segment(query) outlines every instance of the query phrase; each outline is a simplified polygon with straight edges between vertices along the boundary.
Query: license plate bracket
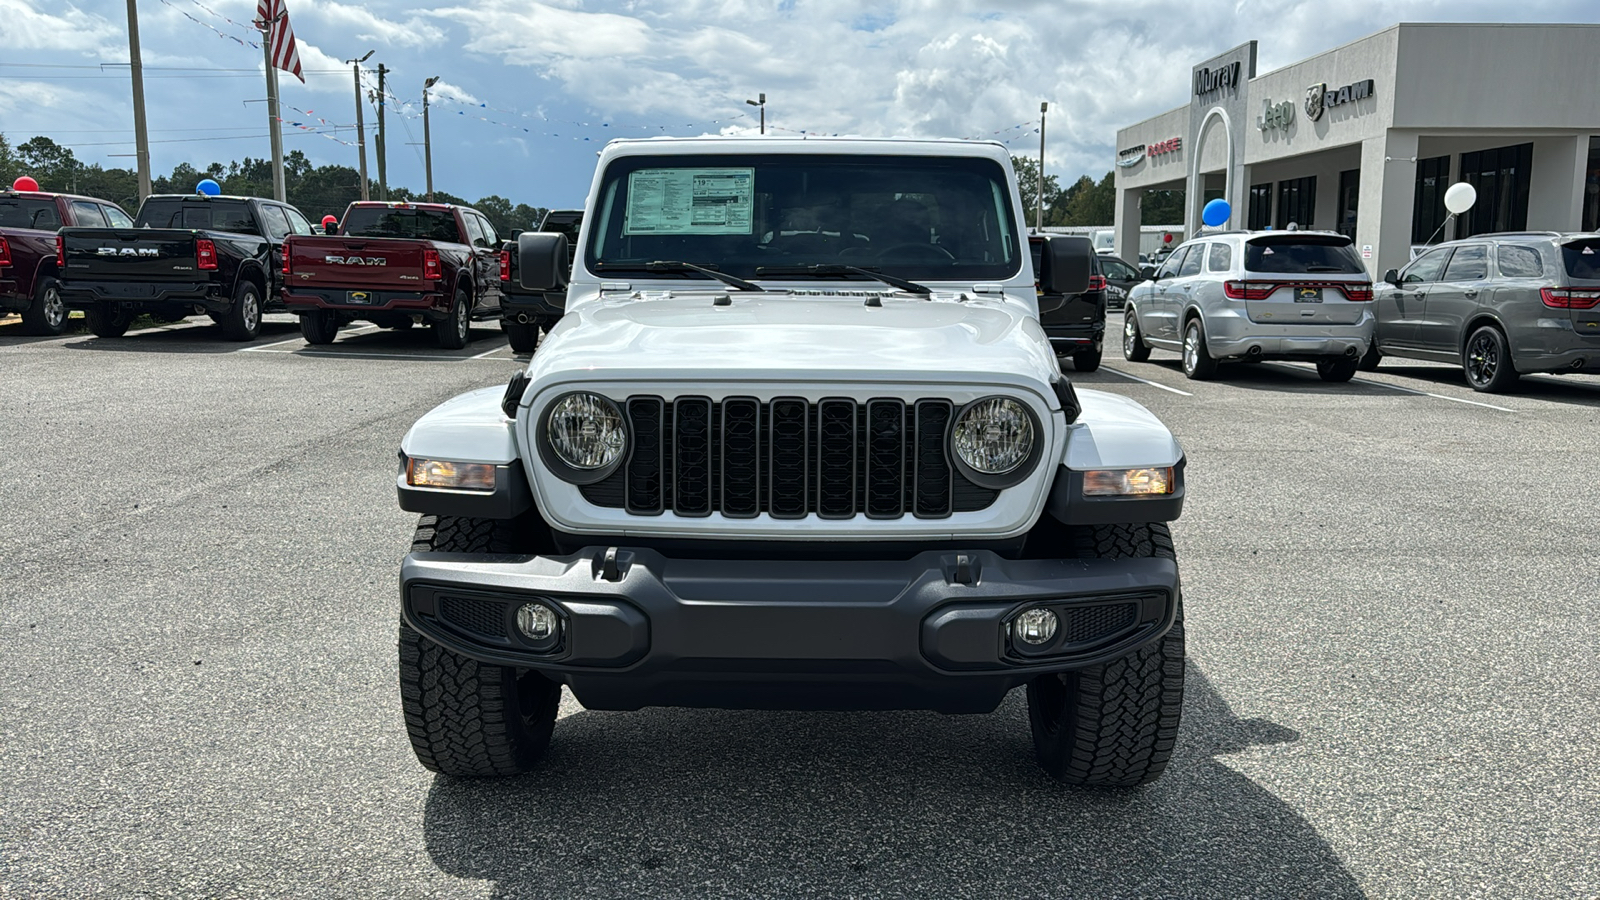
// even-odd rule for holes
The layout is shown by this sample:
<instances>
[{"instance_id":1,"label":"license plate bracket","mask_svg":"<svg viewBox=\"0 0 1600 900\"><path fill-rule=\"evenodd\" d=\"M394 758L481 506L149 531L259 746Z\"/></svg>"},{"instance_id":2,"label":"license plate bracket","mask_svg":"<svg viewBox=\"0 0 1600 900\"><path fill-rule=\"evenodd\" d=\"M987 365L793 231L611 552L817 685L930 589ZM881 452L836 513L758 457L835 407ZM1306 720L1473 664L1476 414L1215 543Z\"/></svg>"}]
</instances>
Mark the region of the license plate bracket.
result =
<instances>
[{"instance_id":1,"label":"license plate bracket","mask_svg":"<svg viewBox=\"0 0 1600 900\"><path fill-rule=\"evenodd\" d=\"M346 303L353 305L370 305L373 301L371 293L366 291L347 291L346 298Z\"/></svg>"},{"instance_id":2,"label":"license plate bracket","mask_svg":"<svg viewBox=\"0 0 1600 900\"><path fill-rule=\"evenodd\" d=\"M1321 288L1298 288L1295 292L1295 302L1300 303L1321 303L1323 299Z\"/></svg>"}]
</instances>

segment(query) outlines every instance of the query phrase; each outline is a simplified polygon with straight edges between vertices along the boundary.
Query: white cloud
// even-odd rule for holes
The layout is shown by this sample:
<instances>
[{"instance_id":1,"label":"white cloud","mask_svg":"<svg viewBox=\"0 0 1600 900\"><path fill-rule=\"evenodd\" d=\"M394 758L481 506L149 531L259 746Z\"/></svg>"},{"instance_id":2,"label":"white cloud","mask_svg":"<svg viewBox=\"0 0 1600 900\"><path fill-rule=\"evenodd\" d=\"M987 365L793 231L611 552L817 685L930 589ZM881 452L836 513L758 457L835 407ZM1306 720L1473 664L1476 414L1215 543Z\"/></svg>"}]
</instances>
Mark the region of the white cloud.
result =
<instances>
[{"instance_id":1,"label":"white cloud","mask_svg":"<svg viewBox=\"0 0 1600 900\"><path fill-rule=\"evenodd\" d=\"M342 35L352 36L359 41L397 47L437 47L447 42L445 32L419 15L393 20L380 16L367 6L333 2L329 0L297 0L294 14L297 21L307 22L317 27L333 29Z\"/></svg>"},{"instance_id":2,"label":"white cloud","mask_svg":"<svg viewBox=\"0 0 1600 900\"><path fill-rule=\"evenodd\" d=\"M122 25L99 15L87 13L73 5L64 3L53 12L42 11L29 0L0 0L0 47L11 49L47 50L99 54L109 52L125 39Z\"/></svg>"},{"instance_id":3,"label":"white cloud","mask_svg":"<svg viewBox=\"0 0 1600 900\"><path fill-rule=\"evenodd\" d=\"M476 105L484 102L469 92L446 81L441 80L430 89L430 95L439 100L450 101L463 104Z\"/></svg>"}]
</instances>

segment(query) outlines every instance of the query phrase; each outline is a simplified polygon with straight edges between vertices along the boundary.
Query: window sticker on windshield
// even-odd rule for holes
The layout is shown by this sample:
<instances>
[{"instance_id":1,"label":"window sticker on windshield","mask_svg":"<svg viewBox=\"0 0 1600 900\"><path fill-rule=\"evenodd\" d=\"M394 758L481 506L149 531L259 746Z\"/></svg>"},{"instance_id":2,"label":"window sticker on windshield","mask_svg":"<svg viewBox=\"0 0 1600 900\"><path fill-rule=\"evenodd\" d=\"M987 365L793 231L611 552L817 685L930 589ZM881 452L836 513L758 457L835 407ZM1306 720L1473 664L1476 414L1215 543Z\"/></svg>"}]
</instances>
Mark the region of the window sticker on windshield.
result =
<instances>
[{"instance_id":1,"label":"window sticker on windshield","mask_svg":"<svg viewBox=\"0 0 1600 900\"><path fill-rule=\"evenodd\" d=\"M681 169L644 169L630 173L624 235L670 234L684 235L751 234L752 230L754 168L685 168Z\"/></svg>"}]
</instances>

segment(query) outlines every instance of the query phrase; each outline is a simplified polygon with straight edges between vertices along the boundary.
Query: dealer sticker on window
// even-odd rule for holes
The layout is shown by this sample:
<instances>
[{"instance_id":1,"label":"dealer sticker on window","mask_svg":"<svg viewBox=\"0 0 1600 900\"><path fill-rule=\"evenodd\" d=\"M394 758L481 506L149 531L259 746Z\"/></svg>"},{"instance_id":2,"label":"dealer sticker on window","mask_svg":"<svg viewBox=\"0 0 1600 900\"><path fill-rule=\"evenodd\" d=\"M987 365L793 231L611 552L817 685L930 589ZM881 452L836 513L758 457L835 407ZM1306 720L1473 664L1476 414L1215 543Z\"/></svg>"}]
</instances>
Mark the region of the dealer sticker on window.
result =
<instances>
[{"instance_id":1,"label":"dealer sticker on window","mask_svg":"<svg viewBox=\"0 0 1600 900\"><path fill-rule=\"evenodd\" d=\"M752 230L754 168L682 168L678 169L644 169L630 173L624 235L670 234L684 235L750 234Z\"/></svg>"}]
</instances>

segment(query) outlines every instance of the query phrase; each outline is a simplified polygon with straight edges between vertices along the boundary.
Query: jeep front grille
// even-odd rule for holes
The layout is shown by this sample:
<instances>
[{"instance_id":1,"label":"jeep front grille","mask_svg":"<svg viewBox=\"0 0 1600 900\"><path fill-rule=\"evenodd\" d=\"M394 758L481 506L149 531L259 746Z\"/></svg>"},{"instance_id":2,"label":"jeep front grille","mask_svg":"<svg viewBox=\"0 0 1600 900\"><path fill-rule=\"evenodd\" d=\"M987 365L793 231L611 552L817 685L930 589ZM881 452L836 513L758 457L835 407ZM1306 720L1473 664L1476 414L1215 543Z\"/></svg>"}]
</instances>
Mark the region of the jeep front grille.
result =
<instances>
[{"instance_id":1,"label":"jeep front grille","mask_svg":"<svg viewBox=\"0 0 1600 900\"><path fill-rule=\"evenodd\" d=\"M606 480L580 488L588 502L638 515L706 516L714 512L733 518L751 518L763 513L779 519L798 519L813 514L826 519L918 517L935 518L987 508L999 494L963 479L948 461L945 436L955 407L946 399L874 399L862 404L850 399L777 398L767 402L737 396L717 402L705 397L664 398L649 396L629 398L624 406L632 430L632 448L625 464Z\"/></svg>"}]
</instances>

